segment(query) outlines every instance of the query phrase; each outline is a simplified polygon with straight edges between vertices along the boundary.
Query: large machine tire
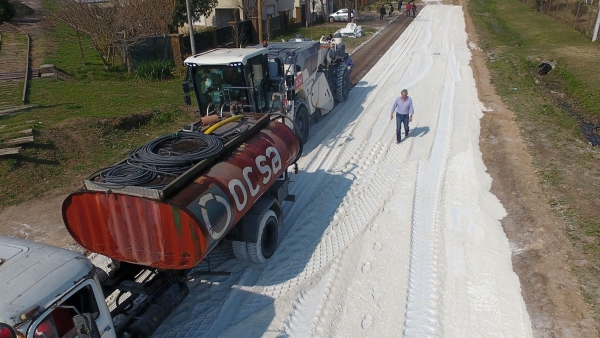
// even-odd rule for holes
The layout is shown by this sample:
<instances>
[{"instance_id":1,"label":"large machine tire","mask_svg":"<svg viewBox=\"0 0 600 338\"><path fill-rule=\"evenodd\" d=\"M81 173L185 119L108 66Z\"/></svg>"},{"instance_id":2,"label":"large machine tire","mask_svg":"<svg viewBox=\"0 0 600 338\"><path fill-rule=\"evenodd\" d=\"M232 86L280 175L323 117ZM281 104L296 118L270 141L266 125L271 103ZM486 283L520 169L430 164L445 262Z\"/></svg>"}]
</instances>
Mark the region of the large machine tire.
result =
<instances>
[{"instance_id":1,"label":"large machine tire","mask_svg":"<svg viewBox=\"0 0 600 338\"><path fill-rule=\"evenodd\" d=\"M244 261L250 261L250 258L248 254L247 243L239 241L233 241L232 244L234 254L237 259Z\"/></svg>"},{"instance_id":2,"label":"large machine tire","mask_svg":"<svg viewBox=\"0 0 600 338\"><path fill-rule=\"evenodd\" d=\"M309 138L310 128L310 119L306 105L303 103L296 102L296 106L295 121L299 129L303 144L305 144Z\"/></svg>"},{"instance_id":3,"label":"large machine tire","mask_svg":"<svg viewBox=\"0 0 600 338\"><path fill-rule=\"evenodd\" d=\"M340 64L338 70L337 78L336 95L336 101L339 103L343 102L347 99L350 86L350 74L345 64Z\"/></svg>"},{"instance_id":4,"label":"large machine tire","mask_svg":"<svg viewBox=\"0 0 600 338\"><path fill-rule=\"evenodd\" d=\"M258 239L256 243L246 243L248 255L249 255L250 261L261 264L266 262L274 253L277 247L278 237L278 229L279 225L276 213L272 210L268 210L261 218L259 226Z\"/></svg>"}]
</instances>

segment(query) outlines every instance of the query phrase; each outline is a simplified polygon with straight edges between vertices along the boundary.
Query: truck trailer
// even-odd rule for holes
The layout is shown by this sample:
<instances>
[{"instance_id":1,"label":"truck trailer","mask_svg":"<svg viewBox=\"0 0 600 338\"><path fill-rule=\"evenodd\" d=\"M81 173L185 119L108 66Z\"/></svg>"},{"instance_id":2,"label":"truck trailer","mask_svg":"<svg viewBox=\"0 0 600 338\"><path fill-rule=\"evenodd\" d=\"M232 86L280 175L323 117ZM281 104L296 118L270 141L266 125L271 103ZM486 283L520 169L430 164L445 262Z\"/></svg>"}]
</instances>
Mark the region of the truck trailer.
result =
<instances>
[{"instance_id":1,"label":"truck trailer","mask_svg":"<svg viewBox=\"0 0 600 338\"><path fill-rule=\"evenodd\" d=\"M8 237L0 237L0 336L38 338L79 337L131 337L136 338L149 337L190 292L186 283L193 268L199 264L211 250L228 239L237 258L260 264L272 256L277 248L279 228L283 226L283 201L295 199L288 192L290 173L301 153L301 138L297 128L291 129L280 120L290 118L276 113L246 113L234 115L227 111L223 117L210 116L194 122L178 132L158 138L134 150L122 161L90 175L81 189L69 195L63 203L63 220L71 236L95 257L103 258L103 264L93 265L86 256L68 250ZM228 274L210 269L206 271L194 271L192 276Z\"/></svg>"}]
</instances>

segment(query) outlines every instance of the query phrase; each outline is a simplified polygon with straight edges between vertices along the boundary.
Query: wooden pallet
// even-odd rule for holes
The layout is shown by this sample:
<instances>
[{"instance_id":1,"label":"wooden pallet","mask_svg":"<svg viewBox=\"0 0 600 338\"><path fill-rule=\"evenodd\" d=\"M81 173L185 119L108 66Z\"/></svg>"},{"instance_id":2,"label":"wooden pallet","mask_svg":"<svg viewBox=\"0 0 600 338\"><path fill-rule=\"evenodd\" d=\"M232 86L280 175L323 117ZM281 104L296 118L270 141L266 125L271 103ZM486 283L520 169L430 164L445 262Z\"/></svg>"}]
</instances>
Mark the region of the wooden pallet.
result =
<instances>
[{"instance_id":1,"label":"wooden pallet","mask_svg":"<svg viewBox=\"0 0 600 338\"><path fill-rule=\"evenodd\" d=\"M0 156L15 155L21 153L22 149L21 147L16 147L14 146L29 144L35 141L33 134L33 129L26 129L22 130L14 131L10 132L6 132L0 136ZM0 129L5 129L3 128L7 126L0 126Z\"/></svg>"}]
</instances>

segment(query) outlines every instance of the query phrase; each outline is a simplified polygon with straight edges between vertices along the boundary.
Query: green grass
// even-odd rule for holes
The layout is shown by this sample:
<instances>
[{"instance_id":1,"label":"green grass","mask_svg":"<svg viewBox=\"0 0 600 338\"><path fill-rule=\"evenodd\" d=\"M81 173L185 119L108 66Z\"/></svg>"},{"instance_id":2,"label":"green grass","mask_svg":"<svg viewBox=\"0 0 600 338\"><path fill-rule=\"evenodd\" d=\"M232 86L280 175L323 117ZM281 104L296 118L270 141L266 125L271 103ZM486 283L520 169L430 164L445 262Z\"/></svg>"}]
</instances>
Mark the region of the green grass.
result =
<instances>
[{"instance_id":1,"label":"green grass","mask_svg":"<svg viewBox=\"0 0 600 338\"><path fill-rule=\"evenodd\" d=\"M110 70L105 70L99 57L93 49L89 39L82 35L86 61L86 66L82 64L80 52L75 33L65 25L58 24L55 28L47 31L44 40L35 41L39 45L44 44L48 52L43 63L51 63L71 77L72 81L37 79L30 82L29 103L40 104L38 108L8 117L0 117L0 124L5 126L0 133L34 127L35 143L25 147L23 154L0 158L0 208L36 197L52 189L76 186L91 173L123 158L132 149L159 136L177 130L194 118L182 109L183 102L179 77L160 82L142 82L133 74L127 74L117 62Z\"/></svg>"},{"instance_id":2,"label":"green grass","mask_svg":"<svg viewBox=\"0 0 600 338\"><path fill-rule=\"evenodd\" d=\"M128 115L133 113L151 111L162 107L179 105L183 102L180 87L180 78L174 78L169 81L144 83L136 78L135 74L127 74L118 63L109 70L105 69L98 54L93 50L91 41L86 35L81 35L87 65L82 64L80 49L75 34L72 29L63 24L59 24L51 31L48 42L52 47L44 62L54 64L56 68L70 76L76 81L48 80L37 80L31 81L29 101L41 105L39 109L19 115L15 120L28 120L32 117L39 117L43 123L50 124L76 118L108 118Z\"/></svg>"},{"instance_id":3,"label":"green grass","mask_svg":"<svg viewBox=\"0 0 600 338\"><path fill-rule=\"evenodd\" d=\"M572 260L585 260L593 262L575 270L586 300L591 303L596 313L596 317L600 319L600 272L593 267L600 258L600 208L597 202L600 198L600 149L590 146L580 132L580 121L591 121L600 126L600 96L596 93L600 87L600 50L600 44L592 42L582 34L545 15L537 13L517 0L469 0L468 7L480 39L480 45L488 55L488 64L495 89L509 108L516 113L516 119L538 171L539 178L552 210L565 222L565 234L574 247ZM541 60L555 61L559 66L544 77L537 75L537 66Z\"/></svg>"},{"instance_id":4,"label":"green grass","mask_svg":"<svg viewBox=\"0 0 600 338\"><path fill-rule=\"evenodd\" d=\"M597 89L600 82L600 72L590 71L596 69L600 69L600 44L591 42L586 36L569 27L559 23L550 17L533 11L523 3L513 0L501 1L497 2L492 0L471 0L469 3L473 20L479 27L485 27L483 49L491 46L502 47L505 52L521 59L516 62L523 62L532 58L538 58L542 60L556 60L559 68L550 73L551 80L560 80L562 89L576 101L582 118L600 124L600 96Z\"/></svg>"}]
</instances>

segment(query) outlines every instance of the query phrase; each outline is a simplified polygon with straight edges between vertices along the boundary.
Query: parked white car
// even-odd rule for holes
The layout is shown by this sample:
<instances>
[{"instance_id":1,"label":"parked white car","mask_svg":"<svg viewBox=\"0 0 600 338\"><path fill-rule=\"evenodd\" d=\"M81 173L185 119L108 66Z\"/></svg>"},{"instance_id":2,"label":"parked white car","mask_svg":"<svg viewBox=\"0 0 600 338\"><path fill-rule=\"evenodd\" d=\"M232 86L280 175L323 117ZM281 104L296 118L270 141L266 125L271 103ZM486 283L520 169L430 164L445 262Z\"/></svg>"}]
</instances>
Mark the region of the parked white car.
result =
<instances>
[{"instance_id":1,"label":"parked white car","mask_svg":"<svg viewBox=\"0 0 600 338\"><path fill-rule=\"evenodd\" d=\"M348 21L348 9L341 9L336 12L329 15L329 20L330 22L339 21ZM353 19L355 15L355 11L353 9L352 11L351 16Z\"/></svg>"}]
</instances>

